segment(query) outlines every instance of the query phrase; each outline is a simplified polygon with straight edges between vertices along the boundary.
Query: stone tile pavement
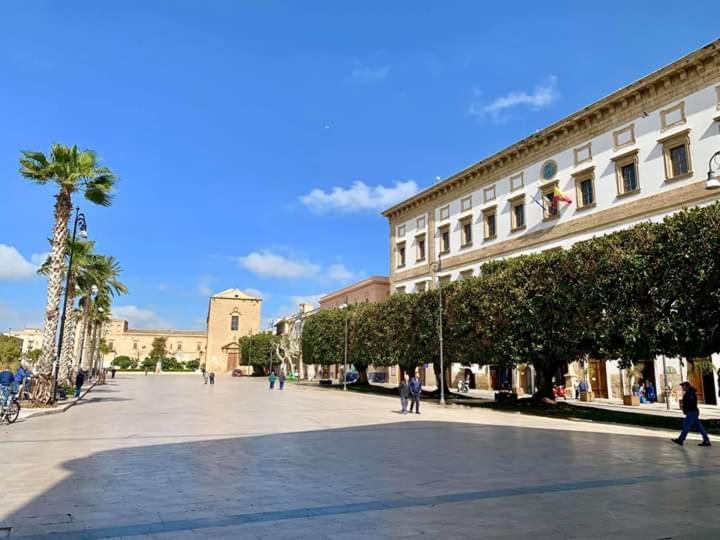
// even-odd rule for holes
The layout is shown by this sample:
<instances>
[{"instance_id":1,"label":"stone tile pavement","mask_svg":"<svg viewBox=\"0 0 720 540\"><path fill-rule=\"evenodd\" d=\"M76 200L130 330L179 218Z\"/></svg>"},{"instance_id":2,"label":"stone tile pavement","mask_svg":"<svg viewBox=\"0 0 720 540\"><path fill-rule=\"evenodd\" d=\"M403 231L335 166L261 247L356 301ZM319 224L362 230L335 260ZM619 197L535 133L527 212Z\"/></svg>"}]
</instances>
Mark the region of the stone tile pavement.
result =
<instances>
[{"instance_id":1,"label":"stone tile pavement","mask_svg":"<svg viewBox=\"0 0 720 540\"><path fill-rule=\"evenodd\" d=\"M215 386L203 385L201 376L120 375L64 414L42 417L0 428L3 474L0 538L161 538L493 538L720 538L720 456L717 448L678 447L669 443L670 432L532 417L525 415L424 405L422 415L401 416L395 399L289 385L284 392L267 390L264 380L220 378Z\"/></svg>"}]
</instances>

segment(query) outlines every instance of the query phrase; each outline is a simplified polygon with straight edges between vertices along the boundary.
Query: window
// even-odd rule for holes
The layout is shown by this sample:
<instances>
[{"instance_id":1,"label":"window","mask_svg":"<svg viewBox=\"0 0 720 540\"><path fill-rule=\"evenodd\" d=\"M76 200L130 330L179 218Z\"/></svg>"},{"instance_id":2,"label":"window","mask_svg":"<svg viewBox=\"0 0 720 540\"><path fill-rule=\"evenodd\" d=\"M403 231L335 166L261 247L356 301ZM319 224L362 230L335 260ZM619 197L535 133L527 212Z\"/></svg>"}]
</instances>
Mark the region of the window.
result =
<instances>
[{"instance_id":1,"label":"window","mask_svg":"<svg viewBox=\"0 0 720 540\"><path fill-rule=\"evenodd\" d=\"M449 217L449 205L447 205L439 209L440 220L448 219Z\"/></svg>"},{"instance_id":2,"label":"window","mask_svg":"<svg viewBox=\"0 0 720 540\"><path fill-rule=\"evenodd\" d=\"M631 125L621 129L613 132L613 137L614 149L616 150L635 144L635 139L634 126L632 123Z\"/></svg>"},{"instance_id":3,"label":"window","mask_svg":"<svg viewBox=\"0 0 720 540\"><path fill-rule=\"evenodd\" d=\"M484 232L484 240L490 240L496 238L496 208L494 205L493 207L483 210Z\"/></svg>"},{"instance_id":4,"label":"window","mask_svg":"<svg viewBox=\"0 0 720 540\"><path fill-rule=\"evenodd\" d=\"M404 237L406 233L406 229L405 225L402 225L398 227L397 232L397 236L400 237Z\"/></svg>"},{"instance_id":5,"label":"window","mask_svg":"<svg viewBox=\"0 0 720 540\"><path fill-rule=\"evenodd\" d=\"M493 186L488 187L483 190L484 202L489 202L495 200L496 196L496 192L494 184Z\"/></svg>"},{"instance_id":6,"label":"window","mask_svg":"<svg viewBox=\"0 0 720 540\"><path fill-rule=\"evenodd\" d=\"M112 341L108 341L108 348L112 353L114 350L114 342Z\"/></svg>"},{"instance_id":7,"label":"window","mask_svg":"<svg viewBox=\"0 0 720 540\"><path fill-rule=\"evenodd\" d=\"M720 85L716 87L717 99L717 104L716 108L719 110L720 110Z\"/></svg>"},{"instance_id":8,"label":"window","mask_svg":"<svg viewBox=\"0 0 720 540\"><path fill-rule=\"evenodd\" d=\"M199 351L203 350L202 349L201 343L198 342L196 346L196 350Z\"/></svg>"},{"instance_id":9,"label":"window","mask_svg":"<svg viewBox=\"0 0 720 540\"><path fill-rule=\"evenodd\" d=\"M692 174L690 154L689 129L668 138L660 140L663 145L663 149L665 162L666 180L673 180L687 177Z\"/></svg>"},{"instance_id":10,"label":"window","mask_svg":"<svg viewBox=\"0 0 720 540\"><path fill-rule=\"evenodd\" d=\"M573 175L575 182L577 206L578 210L586 209L594 207L596 203L595 197L594 180L594 167L590 167Z\"/></svg>"},{"instance_id":11,"label":"window","mask_svg":"<svg viewBox=\"0 0 720 540\"><path fill-rule=\"evenodd\" d=\"M422 216L416 219L416 229L421 230L425 229L426 223L425 216Z\"/></svg>"},{"instance_id":12,"label":"window","mask_svg":"<svg viewBox=\"0 0 720 540\"><path fill-rule=\"evenodd\" d=\"M510 177L510 191L515 191L523 187L524 187L524 175L522 172L518 174Z\"/></svg>"},{"instance_id":13,"label":"window","mask_svg":"<svg viewBox=\"0 0 720 540\"><path fill-rule=\"evenodd\" d=\"M399 286L395 288L395 292L399 294L401 294L405 293L406 289L406 287L404 286Z\"/></svg>"},{"instance_id":14,"label":"window","mask_svg":"<svg viewBox=\"0 0 720 540\"><path fill-rule=\"evenodd\" d=\"M462 199L461 200L461 211L468 211L472 209L472 196L468 196Z\"/></svg>"},{"instance_id":15,"label":"window","mask_svg":"<svg viewBox=\"0 0 720 540\"><path fill-rule=\"evenodd\" d=\"M460 280L465 280L473 277L473 272L472 268L467 270L461 271L459 277Z\"/></svg>"},{"instance_id":16,"label":"window","mask_svg":"<svg viewBox=\"0 0 720 540\"><path fill-rule=\"evenodd\" d=\"M420 235L416 236L415 241L416 239L416 262L424 261L426 256L426 238L424 233Z\"/></svg>"},{"instance_id":17,"label":"window","mask_svg":"<svg viewBox=\"0 0 720 540\"><path fill-rule=\"evenodd\" d=\"M406 263L406 257L405 244L406 243L402 242L397 245L397 267L400 268L404 267Z\"/></svg>"},{"instance_id":18,"label":"window","mask_svg":"<svg viewBox=\"0 0 720 540\"><path fill-rule=\"evenodd\" d=\"M525 195L523 194L509 199L511 219L511 231L517 231L525 228Z\"/></svg>"},{"instance_id":19,"label":"window","mask_svg":"<svg viewBox=\"0 0 720 540\"><path fill-rule=\"evenodd\" d=\"M555 198L554 189L558 186L558 182L556 181L544 186L541 188L542 193L543 207L544 211L543 220L546 221L558 218L560 214L558 210L558 204Z\"/></svg>"},{"instance_id":20,"label":"window","mask_svg":"<svg viewBox=\"0 0 720 540\"><path fill-rule=\"evenodd\" d=\"M445 225L438 229L440 242L440 254L446 254L450 252L450 229L449 225Z\"/></svg>"},{"instance_id":21,"label":"window","mask_svg":"<svg viewBox=\"0 0 720 540\"><path fill-rule=\"evenodd\" d=\"M427 289L427 284L425 281L421 281L421 282L416 283L415 288L416 292L425 292Z\"/></svg>"},{"instance_id":22,"label":"window","mask_svg":"<svg viewBox=\"0 0 720 540\"><path fill-rule=\"evenodd\" d=\"M467 247L472 245L472 216L467 217L459 221L461 232L461 248Z\"/></svg>"},{"instance_id":23,"label":"window","mask_svg":"<svg viewBox=\"0 0 720 540\"><path fill-rule=\"evenodd\" d=\"M237 331L239 326L239 316L235 315L231 315L231 331Z\"/></svg>"},{"instance_id":24,"label":"window","mask_svg":"<svg viewBox=\"0 0 720 540\"><path fill-rule=\"evenodd\" d=\"M177 351L181 351L182 349L182 343L178 342L180 343L177 343L176 351L177 349Z\"/></svg>"},{"instance_id":25,"label":"window","mask_svg":"<svg viewBox=\"0 0 720 540\"><path fill-rule=\"evenodd\" d=\"M640 191L638 167L638 151L637 150L612 158L615 162L617 183L617 188L618 196L624 196L634 194Z\"/></svg>"},{"instance_id":26,"label":"window","mask_svg":"<svg viewBox=\"0 0 720 540\"><path fill-rule=\"evenodd\" d=\"M591 143L588 143L575 149L574 150L574 162L576 166L582 163L587 162L592 160L592 156Z\"/></svg>"},{"instance_id":27,"label":"window","mask_svg":"<svg viewBox=\"0 0 720 540\"><path fill-rule=\"evenodd\" d=\"M686 120L684 108L684 102L680 102L679 104L664 110L660 111L661 123L661 129L664 131L678 125L684 124Z\"/></svg>"},{"instance_id":28,"label":"window","mask_svg":"<svg viewBox=\"0 0 720 540\"><path fill-rule=\"evenodd\" d=\"M448 274L447 275L439 276L438 280L441 287L445 287L447 285L451 283L451 276L452 275Z\"/></svg>"}]
</instances>

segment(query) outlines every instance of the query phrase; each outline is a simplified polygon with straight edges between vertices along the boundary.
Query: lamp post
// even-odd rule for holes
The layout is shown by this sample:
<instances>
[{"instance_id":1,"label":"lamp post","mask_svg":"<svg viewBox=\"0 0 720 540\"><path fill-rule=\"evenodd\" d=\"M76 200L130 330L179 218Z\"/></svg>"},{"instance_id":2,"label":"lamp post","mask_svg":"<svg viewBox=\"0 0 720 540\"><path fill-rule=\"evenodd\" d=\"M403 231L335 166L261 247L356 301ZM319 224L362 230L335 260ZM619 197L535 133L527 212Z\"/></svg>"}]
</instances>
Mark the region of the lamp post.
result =
<instances>
[{"instance_id":1,"label":"lamp post","mask_svg":"<svg viewBox=\"0 0 720 540\"><path fill-rule=\"evenodd\" d=\"M442 288L439 273L442 269L441 262L441 254L439 253L436 261L431 264L431 269L437 278L437 282L439 302L439 345L440 367L440 379L439 383L440 391L440 404L445 406L445 400L444 385L445 381L444 366L443 326L442 321L443 310L442 293Z\"/></svg>"},{"instance_id":2,"label":"lamp post","mask_svg":"<svg viewBox=\"0 0 720 540\"><path fill-rule=\"evenodd\" d=\"M712 190L720 188L720 150L712 155L709 161L709 167L707 177L705 184L705 189Z\"/></svg>"},{"instance_id":3,"label":"lamp post","mask_svg":"<svg viewBox=\"0 0 720 540\"><path fill-rule=\"evenodd\" d=\"M345 310L344 333L344 357L343 380L343 390L347 392L347 372L348 350L348 298L346 295L344 298L344 304L340 307Z\"/></svg>"},{"instance_id":4,"label":"lamp post","mask_svg":"<svg viewBox=\"0 0 720 540\"><path fill-rule=\"evenodd\" d=\"M69 258L64 291L65 291L60 322L60 329L58 339L56 356L53 363L53 375L51 397L51 402L55 401L59 368L59 362L61 357L65 326L66 314L68 306L68 298L69 284L72 271L74 252L74 247L78 229L82 238L87 238L87 227L85 215L81 213L79 207L76 207L75 217L73 227L73 231L71 239Z\"/></svg>"}]
</instances>

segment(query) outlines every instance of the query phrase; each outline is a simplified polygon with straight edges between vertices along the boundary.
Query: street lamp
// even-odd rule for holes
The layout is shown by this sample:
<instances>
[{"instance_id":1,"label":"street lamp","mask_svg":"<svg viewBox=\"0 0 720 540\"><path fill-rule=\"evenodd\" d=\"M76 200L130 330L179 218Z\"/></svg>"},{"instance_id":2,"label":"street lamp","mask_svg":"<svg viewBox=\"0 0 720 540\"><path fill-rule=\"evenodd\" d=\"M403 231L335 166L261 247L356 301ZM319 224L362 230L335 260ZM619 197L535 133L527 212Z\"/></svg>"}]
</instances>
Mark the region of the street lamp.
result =
<instances>
[{"instance_id":1,"label":"street lamp","mask_svg":"<svg viewBox=\"0 0 720 540\"><path fill-rule=\"evenodd\" d=\"M441 283L439 273L442 269L441 262L441 254L439 253L436 261L431 264L431 269L437 278L437 282L439 301L439 343L440 365L440 379L439 383L440 389L440 401L441 405L445 405L444 385L445 381L444 366L443 326L442 322L443 308Z\"/></svg>"},{"instance_id":2,"label":"street lamp","mask_svg":"<svg viewBox=\"0 0 720 540\"><path fill-rule=\"evenodd\" d=\"M348 349L348 312L347 308L349 307L348 302L348 298L346 295L344 298L344 304L339 307L345 310L344 339L344 357L343 380L343 390L347 392L347 371Z\"/></svg>"},{"instance_id":3,"label":"street lamp","mask_svg":"<svg viewBox=\"0 0 720 540\"><path fill-rule=\"evenodd\" d=\"M720 151L718 151L709 159L709 167L705 184L705 189L712 190L720 188ZM713 163L716 165L713 168Z\"/></svg>"},{"instance_id":4,"label":"street lamp","mask_svg":"<svg viewBox=\"0 0 720 540\"><path fill-rule=\"evenodd\" d=\"M68 267L66 272L65 291L60 322L60 328L57 346L57 353L53 363L53 375L51 399L54 403L57 386L58 374L64 336L65 324L68 300L69 285L72 269L76 237L78 232L83 239L87 238L87 227L85 215L81 213L79 207L76 207L76 211L71 240Z\"/></svg>"}]
</instances>

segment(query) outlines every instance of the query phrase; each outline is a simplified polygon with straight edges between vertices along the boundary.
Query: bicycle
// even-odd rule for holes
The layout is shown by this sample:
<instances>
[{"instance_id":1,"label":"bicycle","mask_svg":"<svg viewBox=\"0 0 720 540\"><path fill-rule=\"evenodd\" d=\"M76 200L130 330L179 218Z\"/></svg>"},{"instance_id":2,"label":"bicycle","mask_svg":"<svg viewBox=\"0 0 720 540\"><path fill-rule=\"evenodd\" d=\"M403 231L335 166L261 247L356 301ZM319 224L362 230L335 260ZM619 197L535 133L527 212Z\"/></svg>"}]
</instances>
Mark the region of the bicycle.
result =
<instances>
[{"instance_id":1,"label":"bicycle","mask_svg":"<svg viewBox=\"0 0 720 540\"><path fill-rule=\"evenodd\" d=\"M6 420L8 424L12 424L18 419L20 411L20 404L15 394L11 394L11 395L0 400L0 421Z\"/></svg>"}]
</instances>

